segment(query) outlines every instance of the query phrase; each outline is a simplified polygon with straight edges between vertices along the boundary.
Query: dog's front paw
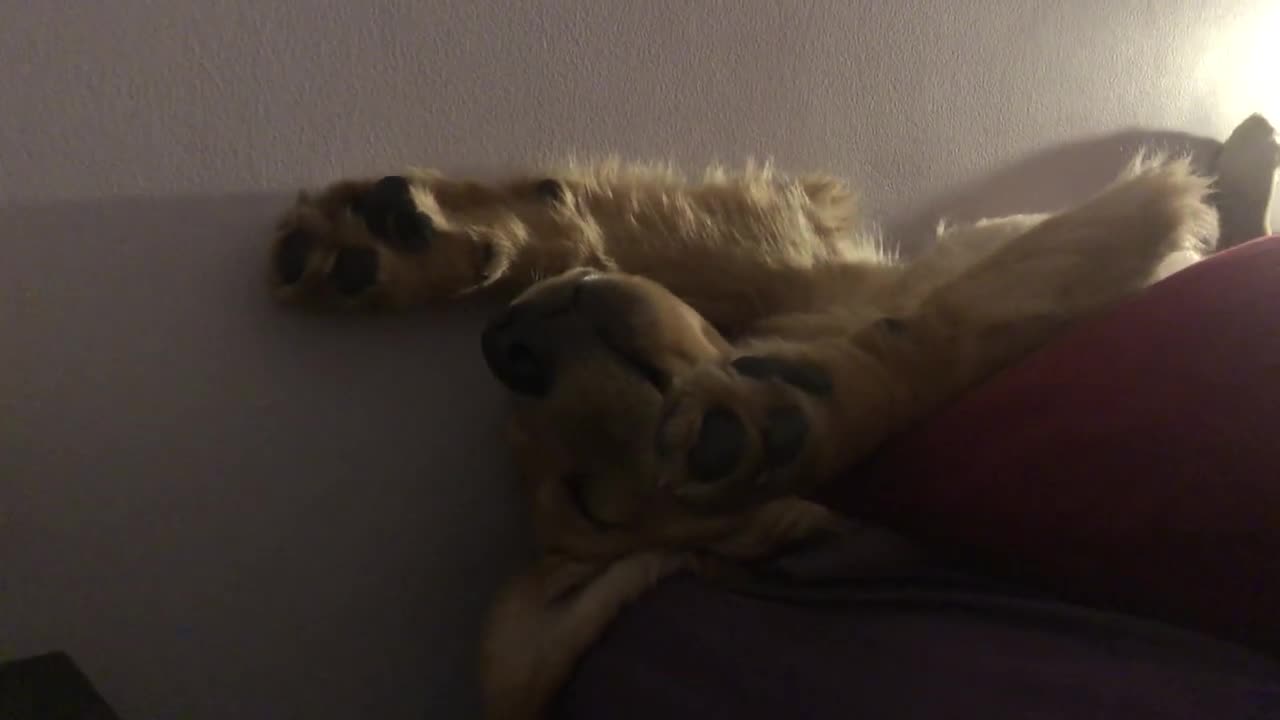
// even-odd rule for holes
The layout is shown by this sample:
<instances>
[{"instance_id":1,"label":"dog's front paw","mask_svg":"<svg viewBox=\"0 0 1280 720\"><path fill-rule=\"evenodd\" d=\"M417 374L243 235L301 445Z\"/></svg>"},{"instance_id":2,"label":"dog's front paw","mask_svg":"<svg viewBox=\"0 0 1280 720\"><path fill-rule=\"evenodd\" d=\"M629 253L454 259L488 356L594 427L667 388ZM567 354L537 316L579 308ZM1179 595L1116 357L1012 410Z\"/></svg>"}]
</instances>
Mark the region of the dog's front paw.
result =
<instances>
[{"instance_id":1,"label":"dog's front paw","mask_svg":"<svg viewBox=\"0 0 1280 720\"><path fill-rule=\"evenodd\" d=\"M451 227L433 198L427 181L396 175L374 180L343 180L314 195L302 193L278 226L271 255L271 281L274 294L283 301L314 307L400 307L423 301L451 297L487 283L504 260L497 245L465 229Z\"/></svg>"},{"instance_id":2,"label":"dog's front paw","mask_svg":"<svg viewBox=\"0 0 1280 720\"><path fill-rule=\"evenodd\" d=\"M825 369L804 361L766 355L742 355L728 364L706 365L679 379L668 394L655 448L662 468L659 483L689 505L710 509L726 509L744 506L797 491L815 476L824 438L825 405L832 394L832 380Z\"/></svg>"}]
</instances>

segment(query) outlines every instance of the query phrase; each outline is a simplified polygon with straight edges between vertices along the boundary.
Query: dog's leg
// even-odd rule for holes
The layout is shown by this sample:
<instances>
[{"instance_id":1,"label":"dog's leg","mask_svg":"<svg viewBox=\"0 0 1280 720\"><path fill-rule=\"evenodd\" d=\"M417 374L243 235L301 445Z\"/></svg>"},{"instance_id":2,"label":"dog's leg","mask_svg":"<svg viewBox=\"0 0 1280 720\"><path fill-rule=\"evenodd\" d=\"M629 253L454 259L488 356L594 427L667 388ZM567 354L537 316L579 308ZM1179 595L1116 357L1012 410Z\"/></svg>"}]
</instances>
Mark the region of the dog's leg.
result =
<instances>
[{"instance_id":1,"label":"dog's leg","mask_svg":"<svg viewBox=\"0 0 1280 720\"><path fill-rule=\"evenodd\" d=\"M1277 144L1275 130L1262 115L1253 115L1241 123L1226 140L1214 166L1217 177L1215 201L1220 213L1220 249L1226 249L1249 240L1270 234L1269 217L1271 199L1274 192L1276 171L1280 166L1280 144Z\"/></svg>"},{"instance_id":2,"label":"dog's leg","mask_svg":"<svg viewBox=\"0 0 1280 720\"><path fill-rule=\"evenodd\" d=\"M486 717L492 720L544 720L556 694L570 677L578 661L623 608L666 577L692 567L695 561L688 555L647 552L627 556L604 567L555 558L544 558L531 570L514 580L500 595L491 614L482 649L482 677L486 706Z\"/></svg>"},{"instance_id":3,"label":"dog's leg","mask_svg":"<svg viewBox=\"0 0 1280 720\"><path fill-rule=\"evenodd\" d=\"M579 661L623 609L664 578L687 570L712 581L735 582L747 576L741 562L770 557L781 549L810 544L848 542L863 530L816 504L790 497L762 504L721 523L721 539L707 542L707 553L639 552L604 565L547 556L504 588L493 608L483 645L482 676L489 719L494 720L542 720L559 690L568 681Z\"/></svg>"},{"instance_id":4,"label":"dog's leg","mask_svg":"<svg viewBox=\"0 0 1280 720\"><path fill-rule=\"evenodd\" d=\"M813 267L829 265L843 257L841 247L852 240L856 203L844 183L817 175L784 182L762 175L727 176L697 184L590 168L561 178L515 178L492 183L460 181L429 172L336 182L316 193L302 193L278 224L271 254L270 286L279 300L309 307L396 309L454 298L481 289L496 289L511 297L542 279L575 269L619 270L649 277L671 288L714 321L723 316L728 326L758 318L754 305L803 302L805 293L785 290ZM766 298L760 295L773 288L782 288Z\"/></svg>"},{"instance_id":5,"label":"dog's leg","mask_svg":"<svg viewBox=\"0 0 1280 720\"><path fill-rule=\"evenodd\" d=\"M664 469L661 481L688 503L714 508L754 503L781 495L804 493L860 460L892 434L916 422L949 399L1034 350L1070 324L1143 289L1168 255L1197 247L1217 230L1214 211L1205 203L1209 181L1193 174L1186 161L1139 163L1102 194L1072 210L1051 217L1010 242L928 297L915 312L854 328L842 337L802 343L775 339L741 345L728 362L704 365L677 381L669 395L656 449Z\"/></svg>"}]
</instances>

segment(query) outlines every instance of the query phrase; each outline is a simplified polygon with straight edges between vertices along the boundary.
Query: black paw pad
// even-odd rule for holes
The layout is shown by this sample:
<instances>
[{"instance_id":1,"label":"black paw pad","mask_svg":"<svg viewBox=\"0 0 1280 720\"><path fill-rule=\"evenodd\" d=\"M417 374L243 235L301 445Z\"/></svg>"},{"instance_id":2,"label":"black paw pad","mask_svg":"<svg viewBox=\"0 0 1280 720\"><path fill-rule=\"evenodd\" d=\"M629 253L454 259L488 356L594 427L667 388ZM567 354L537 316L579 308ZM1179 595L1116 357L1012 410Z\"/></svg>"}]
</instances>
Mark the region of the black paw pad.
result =
<instances>
[{"instance_id":1,"label":"black paw pad","mask_svg":"<svg viewBox=\"0 0 1280 720\"><path fill-rule=\"evenodd\" d=\"M803 449L809 433L809 422L802 410L794 406L775 409L769 412L763 434L764 463L767 468L773 468L785 465L795 460Z\"/></svg>"},{"instance_id":2,"label":"black paw pad","mask_svg":"<svg viewBox=\"0 0 1280 720\"><path fill-rule=\"evenodd\" d=\"M906 321L892 317L884 317L878 323L881 329L887 334L896 336L904 334L907 330L907 325Z\"/></svg>"},{"instance_id":3,"label":"black paw pad","mask_svg":"<svg viewBox=\"0 0 1280 720\"><path fill-rule=\"evenodd\" d=\"M353 295L365 291L377 282L379 263L377 251L371 248L361 247L344 247L338 251L329 274L333 287L342 295Z\"/></svg>"},{"instance_id":4,"label":"black paw pad","mask_svg":"<svg viewBox=\"0 0 1280 720\"><path fill-rule=\"evenodd\" d=\"M688 468L693 478L701 482L712 483L729 475L738 465L747 448L747 432L742 422L734 413L722 408L711 408L703 418L697 439L687 455Z\"/></svg>"},{"instance_id":5,"label":"black paw pad","mask_svg":"<svg viewBox=\"0 0 1280 720\"><path fill-rule=\"evenodd\" d=\"M537 196L549 202L563 202L567 194L564 186L560 181L553 179L545 179L536 183L534 187L534 191Z\"/></svg>"},{"instance_id":6,"label":"black paw pad","mask_svg":"<svg viewBox=\"0 0 1280 720\"><path fill-rule=\"evenodd\" d=\"M409 182L404 176L389 176L381 179L363 196L354 204L353 209L363 220L371 233L394 249L406 252L417 252L426 248L435 232L434 225L430 217L418 211L413 199Z\"/></svg>"},{"instance_id":7,"label":"black paw pad","mask_svg":"<svg viewBox=\"0 0 1280 720\"><path fill-rule=\"evenodd\" d=\"M274 260L274 267L278 280L285 285L293 285L301 280L305 272L310 254L314 246L314 239L303 230L295 229L283 237L278 244Z\"/></svg>"},{"instance_id":8,"label":"black paw pad","mask_svg":"<svg viewBox=\"0 0 1280 720\"><path fill-rule=\"evenodd\" d=\"M481 242L476 245L477 265L481 269L479 275L480 281L488 281L493 271L493 266L496 255L496 250L493 242Z\"/></svg>"},{"instance_id":9,"label":"black paw pad","mask_svg":"<svg viewBox=\"0 0 1280 720\"><path fill-rule=\"evenodd\" d=\"M831 379L825 371L816 366L788 361L766 356L742 356L731 363L732 367L741 375L758 380L777 379L812 395L825 397L831 395L834 389Z\"/></svg>"}]
</instances>

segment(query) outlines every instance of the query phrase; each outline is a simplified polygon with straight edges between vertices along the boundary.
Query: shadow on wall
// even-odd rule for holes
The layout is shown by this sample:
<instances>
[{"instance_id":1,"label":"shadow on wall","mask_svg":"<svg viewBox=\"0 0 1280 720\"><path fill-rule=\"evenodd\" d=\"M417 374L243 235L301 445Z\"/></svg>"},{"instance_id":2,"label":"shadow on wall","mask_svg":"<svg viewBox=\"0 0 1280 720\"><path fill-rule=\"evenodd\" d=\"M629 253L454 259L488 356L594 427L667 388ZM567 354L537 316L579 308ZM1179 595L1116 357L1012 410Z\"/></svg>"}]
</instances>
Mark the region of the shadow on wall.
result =
<instances>
[{"instance_id":1,"label":"shadow on wall","mask_svg":"<svg viewBox=\"0 0 1280 720\"><path fill-rule=\"evenodd\" d=\"M1171 155L1190 154L1196 167L1207 173L1221 146L1220 141L1177 132L1133 129L1110 135L1068 143L1037 152L1004 168L966 184L954 191L920 205L914 205L885 223L887 239L900 243L901 252L908 255L926 247L933 240L939 220L963 222L1022 213L1056 211L1088 198L1112 181L1140 150L1147 148Z\"/></svg>"}]
</instances>

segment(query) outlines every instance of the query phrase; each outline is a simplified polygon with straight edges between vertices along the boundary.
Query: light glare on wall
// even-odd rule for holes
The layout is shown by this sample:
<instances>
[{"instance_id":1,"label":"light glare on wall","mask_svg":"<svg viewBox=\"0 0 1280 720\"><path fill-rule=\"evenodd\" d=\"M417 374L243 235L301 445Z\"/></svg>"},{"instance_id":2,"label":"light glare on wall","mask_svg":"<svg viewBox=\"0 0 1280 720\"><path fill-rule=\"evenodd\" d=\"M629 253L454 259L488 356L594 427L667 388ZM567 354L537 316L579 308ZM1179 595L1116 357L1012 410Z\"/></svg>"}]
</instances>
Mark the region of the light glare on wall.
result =
<instances>
[{"instance_id":1,"label":"light glare on wall","mask_svg":"<svg viewBox=\"0 0 1280 720\"><path fill-rule=\"evenodd\" d=\"M1213 28L1198 69L1199 78L1207 90L1216 96L1215 121L1223 127L1229 127L1249 114L1260 112L1275 123L1280 122L1280 0L1267 0L1240 9L1239 15L1225 26Z\"/></svg>"}]
</instances>

